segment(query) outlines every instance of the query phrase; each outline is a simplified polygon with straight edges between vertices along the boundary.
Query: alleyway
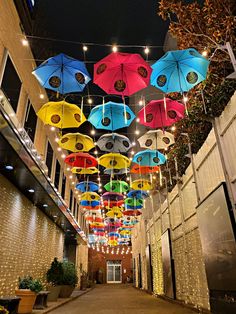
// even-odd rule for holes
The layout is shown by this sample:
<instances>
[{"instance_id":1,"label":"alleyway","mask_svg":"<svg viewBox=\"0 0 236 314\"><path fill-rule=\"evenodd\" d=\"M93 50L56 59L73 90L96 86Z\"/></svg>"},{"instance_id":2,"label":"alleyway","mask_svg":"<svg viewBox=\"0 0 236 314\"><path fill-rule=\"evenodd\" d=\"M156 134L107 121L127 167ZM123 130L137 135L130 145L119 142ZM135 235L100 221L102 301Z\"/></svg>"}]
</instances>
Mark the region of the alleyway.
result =
<instances>
[{"instance_id":1,"label":"alleyway","mask_svg":"<svg viewBox=\"0 0 236 314\"><path fill-rule=\"evenodd\" d=\"M89 314L93 313L100 314L140 314L186 314L192 314L196 312L160 299L157 299L146 293L139 291L128 285L98 285L92 291L69 303L51 312L53 314Z\"/></svg>"}]
</instances>

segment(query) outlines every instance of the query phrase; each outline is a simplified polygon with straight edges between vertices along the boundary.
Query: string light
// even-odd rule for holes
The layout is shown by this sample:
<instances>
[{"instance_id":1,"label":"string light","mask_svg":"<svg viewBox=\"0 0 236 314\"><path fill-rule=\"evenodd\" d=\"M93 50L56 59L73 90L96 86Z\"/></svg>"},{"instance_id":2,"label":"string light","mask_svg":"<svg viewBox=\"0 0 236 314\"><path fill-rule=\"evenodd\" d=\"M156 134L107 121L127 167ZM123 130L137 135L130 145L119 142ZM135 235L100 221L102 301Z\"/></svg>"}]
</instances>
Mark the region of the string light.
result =
<instances>
[{"instance_id":1,"label":"string light","mask_svg":"<svg viewBox=\"0 0 236 314\"><path fill-rule=\"evenodd\" d=\"M136 122L140 122L140 118L136 118Z\"/></svg>"},{"instance_id":2,"label":"string light","mask_svg":"<svg viewBox=\"0 0 236 314\"><path fill-rule=\"evenodd\" d=\"M149 54L150 50L147 46L144 50L145 54Z\"/></svg>"},{"instance_id":3,"label":"string light","mask_svg":"<svg viewBox=\"0 0 236 314\"><path fill-rule=\"evenodd\" d=\"M183 100L185 103L189 100L187 96L185 96L184 95Z\"/></svg>"},{"instance_id":4,"label":"string light","mask_svg":"<svg viewBox=\"0 0 236 314\"><path fill-rule=\"evenodd\" d=\"M88 49L88 47L84 45L83 47L83 51L87 51Z\"/></svg>"},{"instance_id":5,"label":"string light","mask_svg":"<svg viewBox=\"0 0 236 314\"><path fill-rule=\"evenodd\" d=\"M202 56L206 57L208 55L208 51L206 50L205 50L202 52Z\"/></svg>"},{"instance_id":6,"label":"string light","mask_svg":"<svg viewBox=\"0 0 236 314\"><path fill-rule=\"evenodd\" d=\"M66 170L69 171L70 171L70 167L67 167Z\"/></svg>"},{"instance_id":7,"label":"string light","mask_svg":"<svg viewBox=\"0 0 236 314\"><path fill-rule=\"evenodd\" d=\"M40 99L44 99L45 98L44 94L41 93L39 96Z\"/></svg>"},{"instance_id":8,"label":"string light","mask_svg":"<svg viewBox=\"0 0 236 314\"><path fill-rule=\"evenodd\" d=\"M176 126L172 126L171 129L171 131L175 131L176 130Z\"/></svg>"},{"instance_id":9,"label":"string light","mask_svg":"<svg viewBox=\"0 0 236 314\"><path fill-rule=\"evenodd\" d=\"M140 131L139 130L135 130L135 134L138 135L140 134Z\"/></svg>"},{"instance_id":10,"label":"string light","mask_svg":"<svg viewBox=\"0 0 236 314\"><path fill-rule=\"evenodd\" d=\"M96 154L97 156L98 152L97 149L96 151L95 149L94 154Z\"/></svg>"},{"instance_id":11,"label":"string light","mask_svg":"<svg viewBox=\"0 0 236 314\"><path fill-rule=\"evenodd\" d=\"M90 133L92 134L90 135L95 135L95 133L96 133L94 129L92 129Z\"/></svg>"},{"instance_id":12,"label":"string light","mask_svg":"<svg viewBox=\"0 0 236 314\"><path fill-rule=\"evenodd\" d=\"M140 100L139 102L139 106L142 106L143 104L143 100Z\"/></svg>"},{"instance_id":13,"label":"string light","mask_svg":"<svg viewBox=\"0 0 236 314\"><path fill-rule=\"evenodd\" d=\"M61 147L58 147L57 150L58 151L60 152L62 149Z\"/></svg>"},{"instance_id":14,"label":"string light","mask_svg":"<svg viewBox=\"0 0 236 314\"><path fill-rule=\"evenodd\" d=\"M134 142L133 140L132 145L135 146L136 144L135 140Z\"/></svg>"},{"instance_id":15,"label":"string light","mask_svg":"<svg viewBox=\"0 0 236 314\"><path fill-rule=\"evenodd\" d=\"M55 127L53 125L50 129L51 131L55 131Z\"/></svg>"},{"instance_id":16,"label":"string light","mask_svg":"<svg viewBox=\"0 0 236 314\"><path fill-rule=\"evenodd\" d=\"M55 139L55 142L59 142L59 138L57 136Z\"/></svg>"},{"instance_id":17,"label":"string light","mask_svg":"<svg viewBox=\"0 0 236 314\"><path fill-rule=\"evenodd\" d=\"M64 159L66 156L65 154L62 154L61 157L62 158Z\"/></svg>"},{"instance_id":18,"label":"string light","mask_svg":"<svg viewBox=\"0 0 236 314\"><path fill-rule=\"evenodd\" d=\"M94 101L90 98L88 98L88 104L92 104L93 102Z\"/></svg>"},{"instance_id":19,"label":"string light","mask_svg":"<svg viewBox=\"0 0 236 314\"><path fill-rule=\"evenodd\" d=\"M23 46L29 46L29 41L27 39L23 38L21 41Z\"/></svg>"},{"instance_id":20,"label":"string light","mask_svg":"<svg viewBox=\"0 0 236 314\"><path fill-rule=\"evenodd\" d=\"M113 52L117 52L118 50L118 49L116 45L113 45L112 50Z\"/></svg>"}]
</instances>

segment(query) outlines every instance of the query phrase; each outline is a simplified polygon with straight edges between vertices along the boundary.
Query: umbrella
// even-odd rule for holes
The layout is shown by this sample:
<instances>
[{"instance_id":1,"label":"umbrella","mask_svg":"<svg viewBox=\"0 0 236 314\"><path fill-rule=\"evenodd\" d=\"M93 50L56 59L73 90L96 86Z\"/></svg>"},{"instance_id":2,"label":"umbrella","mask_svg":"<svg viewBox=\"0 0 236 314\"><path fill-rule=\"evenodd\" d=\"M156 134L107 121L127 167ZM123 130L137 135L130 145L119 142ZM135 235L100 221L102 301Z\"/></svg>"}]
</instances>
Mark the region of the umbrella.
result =
<instances>
[{"instance_id":1,"label":"umbrella","mask_svg":"<svg viewBox=\"0 0 236 314\"><path fill-rule=\"evenodd\" d=\"M135 163L137 163L141 166L155 166L163 164L167 161L166 160L165 156L156 150L152 150L146 149L148 150L141 151L135 154L132 161Z\"/></svg>"},{"instance_id":2,"label":"umbrella","mask_svg":"<svg viewBox=\"0 0 236 314\"><path fill-rule=\"evenodd\" d=\"M131 169L130 173L141 174L145 174L150 173L159 172L159 166L141 166L138 164L134 164L132 168Z\"/></svg>"},{"instance_id":3,"label":"umbrella","mask_svg":"<svg viewBox=\"0 0 236 314\"><path fill-rule=\"evenodd\" d=\"M113 239L114 238L112 238L108 240L108 245L113 246L117 246L118 245L118 241Z\"/></svg>"},{"instance_id":4,"label":"umbrella","mask_svg":"<svg viewBox=\"0 0 236 314\"><path fill-rule=\"evenodd\" d=\"M109 169L113 168L116 169L127 168L129 167L131 162L128 157L122 155L118 153L109 153L103 155L98 159L98 163L102 166Z\"/></svg>"},{"instance_id":5,"label":"umbrella","mask_svg":"<svg viewBox=\"0 0 236 314\"><path fill-rule=\"evenodd\" d=\"M81 182L76 185L76 189L81 191L82 192L93 192L98 191L99 187L100 186L96 183L91 181L85 181Z\"/></svg>"},{"instance_id":6,"label":"umbrella","mask_svg":"<svg viewBox=\"0 0 236 314\"><path fill-rule=\"evenodd\" d=\"M125 227L129 226L127 227L131 227L138 223L138 220L132 217L126 217L125 221L124 219L123 222L123 223L125 226Z\"/></svg>"},{"instance_id":7,"label":"umbrella","mask_svg":"<svg viewBox=\"0 0 236 314\"><path fill-rule=\"evenodd\" d=\"M80 205L84 207L85 209L90 210L99 210L100 208L100 202L98 201L93 201L81 200L80 203Z\"/></svg>"},{"instance_id":8,"label":"umbrella","mask_svg":"<svg viewBox=\"0 0 236 314\"><path fill-rule=\"evenodd\" d=\"M133 181L131 185L131 188L137 190L137 189L142 190L149 190L153 189L153 184L149 181L145 179L140 179Z\"/></svg>"},{"instance_id":9,"label":"umbrella","mask_svg":"<svg viewBox=\"0 0 236 314\"><path fill-rule=\"evenodd\" d=\"M105 200L110 201L120 201L124 199L124 198L123 194L118 193L114 192L105 192L102 196L102 198L105 202Z\"/></svg>"},{"instance_id":10,"label":"umbrella","mask_svg":"<svg viewBox=\"0 0 236 314\"><path fill-rule=\"evenodd\" d=\"M170 126L178 121L184 117L185 108L184 105L176 101L166 98L164 102L164 100L153 100L148 103L147 106L144 107L139 111L138 116L139 119L141 124L155 129L159 127L162 128L168 126Z\"/></svg>"},{"instance_id":11,"label":"umbrella","mask_svg":"<svg viewBox=\"0 0 236 314\"><path fill-rule=\"evenodd\" d=\"M104 170L104 174L113 175L111 176L116 175L120 175L129 173L130 169L128 168L115 169L111 168L112 169L106 169Z\"/></svg>"},{"instance_id":12,"label":"umbrella","mask_svg":"<svg viewBox=\"0 0 236 314\"><path fill-rule=\"evenodd\" d=\"M64 161L64 162L73 167L81 167L85 168L96 167L98 163L96 158L87 153L83 153L81 152L79 153L72 153L67 156Z\"/></svg>"},{"instance_id":13,"label":"umbrella","mask_svg":"<svg viewBox=\"0 0 236 314\"><path fill-rule=\"evenodd\" d=\"M122 211L123 209L123 207L117 206L106 206L106 210L107 209L115 211Z\"/></svg>"},{"instance_id":14,"label":"umbrella","mask_svg":"<svg viewBox=\"0 0 236 314\"><path fill-rule=\"evenodd\" d=\"M175 142L174 137L171 133L167 132L163 132L162 130L150 130L138 139L138 141L141 147L152 149L167 149L169 146L174 144Z\"/></svg>"},{"instance_id":15,"label":"umbrella","mask_svg":"<svg viewBox=\"0 0 236 314\"><path fill-rule=\"evenodd\" d=\"M84 151L88 151L95 147L93 142L92 138L86 135L79 133L68 133L64 135L63 135L58 142L58 144L61 148L74 152Z\"/></svg>"},{"instance_id":16,"label":"umbrella","mask_svg":"<svg viewBox=\"0 0 236 314\"><path fill-rule=\"evenodd\" d=\"M91 79L87 70L84 63L62 53L58 55L50 58L45 61L40 65L32 72L43 87L59 92L63 94L74 92L82 92L85 86Z\"/></svg>"},{"instance_id":17,"label":"umbrella","mask_svg":"<svg viewBox=\"0 0 236 314\"><path fill-rule=\"evenodd\" d=\"M105 227L104 223L100 222L94 222L89 226L93 229L94 228L104 228Z\"/></svg>"},{"instance_id":18,"label":"umbrella","mask_svg":"<svg viewBox=\"0 0 236 314\"><path fill-rule=\"evenodd\" d=\"M94 83L101 87L107 94L116 94L124 96L129 96L142 89L148 86L149 84L151 69L150 67L139 54L121 53L112 53L104 58L94 65Z\"/></svg>"},{"instance_id":19,"label":"umbrella","mask_svg":"<svg viewBox=\"0 0 236 314\"><path fill-rule=\"evenodd\" d=\"M74 167L71 169L72 173L84 175L85 174L91 175L92 174L98 173L100 171L95 167L84 168L80 167Z\"/></svg>"},{"instance_id":20,"label":"umbrella","mask_svg":"<svg viewBox=\"0 0 236 314\"><path fill-rule=\"evenodd\" d=\"M94 235L99 236L105 236L105 232L103 231L94 231Z\"/></svg>"},{"instance_id":21,"label":"umbrella","mask_svg":"<svg viewBox=\"0 0 236 314\"><path fill-rule=\"evenodd\" d=\"M125 236L130 236L131 235L131 231L129 230L123 229L119 231L120 235Z\"/></svg>"},{"instance_id":22,"label":"umbrella","mask_svg":"<svg viewBox=\"0 0 236 314\"><path fill-rule=\"evenodd\" d=\"M114 227L119 228L122 224L120 220L118 219L111 218L107 217L104 221L105 224L107 228L105 229L109 229L111 226Z\"/></svg>"},{"instance_id":23,"label":"umbrella","mask_svg":"<svg viewBox=\"0 0 236 314\"><path fill-rule=\"evenodd\" d=\"M109 200L104 200L103 203L105 207L111 208L117 206L119 207L123 205L124 204L124 200L123 199L121 200L114 200L114 201L107 199Z\"/></svg>"},{"instance_id":24,"label":"umbrella","mask_svg":"<svg viewBox=\"0 0 236 314\"><path fill-rule=\"evenodd\" d=\"M140 198L126 198L125 201L125 205L134 206L134 207L138 206L142 206L143 208L143 200L142 198L138 199Z\"/></svg>"},{"instance_id":25,"label":"umbrella","mask_svg":"<svg viewBox=\"0 0 236 314\"><path fill-rule=\"evenodd\" d=\"M109 134L105 134L100 137L97 142L97 146L101 149L99 150L110 152L115 152L124 153L128 151L132 146L131 142L130 141L126 136L115 133L107 133Z\"/></svg>"},{"instance_id":26,"label":"umbrella","mask_svg":"<svg viewBox=\"0 0 236 314\"><path fill-rule=\"evenodd\" d=\"M100 200L100 195L95 192L86 192L81 195L81 200L92 201Z\"/></svg>"},{"instance_id":27,"label":"umbrella","mask_svg":"<svg viewBox=\"0 0 236 314\"><path fill-rule=\"evenodd\" d=\"M135 116L131 109L127 106L124 104L112 102L111 101L101 105L95 106L91 111L88 120L96 129L103 129L113 131L121 128L128 127L131 123L134 120Z\"/></svg>"},{"instance_id":28,"label":"umbrella","mask_svg":"<svg viewBox=\"0 0 236 314\"><path fill-rule=\"evenodd\" d=\"M133 190L131 191L127 194L128 199L129 198L138 198L136 199L147 198L149 196L147 192L146 191L138 190Z\"/></svg>"},{"instance_id":29,"label":"umbrella","mask_svg":"<svg viewBox=\"0 0 236 314\"><path fill-rule=\"evenodd\" d=\"M168 51L165 55L152 65L153 71L151 77L151 84L159 89L165 93L176 92L184 92L188 91L196 85L202 81L206 79L209 61L200 54L197 50L192 48L184 50Z\"/></svg>"},{"instance_id":30,"label":"umbrella","mask_svg":"<svg viewBox=\"0 0 236 314\"><path fill-rule=\"evenodd\" d=\"M127 192L129 189L129 184L124 181L114 180L109 182L103 187L108 191L116 192L120 193Z\"/></svg>"},{"instance_id":31,"label":"umbrella","mask_svg":"<svg viewBox=\"0 0 236 314\"><path fill-rule=\"evenodd\" d=\"M116 218L121 218L123 215L121 211L113 210L111 210L107 212L106 215L107 217Z\"/></svg>"},{"instance_id":32,"label":"umbrella","mask_svg":"<svg viewBox=\"0 0 236 314\"><path fill-rule=\"evenodd\" d=\"M124 211L123 210L123 215L128 216L138 216L142 214L142 212L140 210L136 209L129 209Z\"/></svg>"},{"instance_id":33,"label":"umbrella","mask_svg":"<svg viewBox=\"0 0 236 314\"><path fill-rule=\"evenodd\" d=\"M68 103L66 101L62 101L56 102L50 101L43 105L37 113L37 116L42 120L44 124L48 124L55 127L60 128L77 128L83 123L87 120L86 119L83 113L79 107L77 105Z\"/></svg>"},{"instance_id":34,"label":"umbrella","mask_svg":"<svg viewBox=\"0 0 236 314\"><path fill-rule=\"evenodd\" d=\"M119 233L115 232L109 232L108 235L108 237L117 237L118 238L120 236Z\"/></svg>"}]
</instances>

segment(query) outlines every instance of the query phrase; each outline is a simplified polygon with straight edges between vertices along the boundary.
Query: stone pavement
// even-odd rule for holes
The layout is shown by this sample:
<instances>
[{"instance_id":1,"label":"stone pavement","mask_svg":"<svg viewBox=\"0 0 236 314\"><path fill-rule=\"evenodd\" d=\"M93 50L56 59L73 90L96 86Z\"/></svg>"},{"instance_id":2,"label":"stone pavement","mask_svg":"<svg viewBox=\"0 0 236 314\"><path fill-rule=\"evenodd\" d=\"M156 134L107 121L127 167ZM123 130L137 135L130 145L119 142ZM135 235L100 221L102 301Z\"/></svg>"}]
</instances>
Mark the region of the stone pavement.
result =
<instances>
[{"instance_id":1,"label":"stone pavement","mask_svg":"<svg viewBox=\"0 0 236 314\"><path fill-rule=\"evenodd\" d=\"M96 285L96 288L75 300L68 303L50 312L52 314L94 314L92 313L101 314L171 314L196 314L196 312L177 304L172 303L159 298L156 298L144 292L138 290L129 285L119 284L113 285Z\"/></svg>"}]
</instances>

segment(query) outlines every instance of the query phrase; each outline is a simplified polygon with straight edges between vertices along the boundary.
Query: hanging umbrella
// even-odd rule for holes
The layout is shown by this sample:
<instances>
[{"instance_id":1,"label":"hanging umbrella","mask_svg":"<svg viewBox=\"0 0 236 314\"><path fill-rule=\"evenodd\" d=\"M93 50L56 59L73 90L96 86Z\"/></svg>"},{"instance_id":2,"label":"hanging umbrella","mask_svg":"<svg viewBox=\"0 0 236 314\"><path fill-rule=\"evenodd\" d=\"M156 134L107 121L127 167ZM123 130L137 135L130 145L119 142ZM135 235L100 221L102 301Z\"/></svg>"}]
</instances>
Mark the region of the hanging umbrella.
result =
<instances>
[{"instance_id":1,"label":"hanging umbrella","mask_svg":"<svg viewBox=\"0 0 236 314\"><path fill-rule=\"evenodd\" d=\"M92 201L86 200L81 200L80 203L80 205L85 207L85 208L89 209L90 206L91 208L92 211L94 209L92 208L99 206L100 204L101 203L97 200Z\"/></svg>"},{"instance_id":2,"label":"hanging umbrella","mask_svg":"<svg viewBox=\"0 0 236 314\"><path fill-rule=\"evenodd\" d=\"M119 231L120 235L125 236L130 236L131 235L131 231L124 228L121 228L123 229Z\"/></svg>"},{"instance_id":3,"label":"hanging umbrella","mask_svg":"<svg viewBox=\"0 0 236 314\"><path fill-rule=\"evenodd\" d=\"M123 194L114 192L105 192L102 196L102 198L105 202L105 200L110 201L117 201L115 202L123 200L124 198Z\"/></svg>"},{"instance_id":4,"label":"hanging umbrella","mask_svg":"<svg viewBox=\"0 0 236 314\"><path fill-rule=\"evenodd\" d=\"M121 218L123 215L121 211L111 210L107 212L106 215L107 217L114 218Z\"/></svg>"},{"instance_id":5,"label":"hanging umbrella","mask_svg":"<svg viewBox=\"0 0 236 314\"><path fill-rule=\"evenodd\" d=\"M101 231L94 231L94 235L99 236L105 236L105 232Z\"/></svg>"},{"instance_id":6,"label":"hanging umbrella","mask_svg":"<svg viewBox=\"0 0 236 314\"><path fill-rule=\"evenodd\" d=\"M63 135L58 142L58 144L61 148L74 152L84 151L88 151L95 147L94 143L92 138L86 135L79 133L68 133L64 135Z\"/></svg>"},{"instance_id":7,"label":"hanging umbrella","mask_svg":"<svg viewBox=\"0 0 236 314\"><path fill-rule=\"evenodd\" d=\"M159 166L141 166L138 164L134 164L131 169L130 172L131 173L139 174L143 174L159 172Z\"/></svg>"},{"instance_id":8,"label":"hanging umbrella","mask_svg":"<svg viewBox=\"0 0 236 314\"><path fill-rule=\"evenodd\" d=\"M153 189L153 184L149 181L145 179L140 179L133 181L131 185L131 188L135 190L139 189L140 190L149 190Z\"/></svg>"},{"instance_id":9,"label":"hanging umbrella","mask_svg":"<svg viewBox=\"0 0 236 314\"><path fill-rule=\"evenodd\" d=\"M93 222L90 226L91 229L96 228L104 228L105 227L104 223L100 222L102 223L98 222Z\"/></svg>"},{"instance_id":10,"label":"hanging umbrella","mask_svg":"<svg viewBox=\"0 0 236 314\"><path fill-rule=\"evenodd\" d=\"M150 67L139 54L122 53L116 52L117 53L112 53L107 56L94 65L94 83L101 87L107 94L115 94L125 96L129 96L142 89L148 86L150 78L151 73L151 69Z\"/></svg>"},{"instance_id":11,"label":"hanging umbrella","mask_svg":"<svg viewBox=\"0 0 236 314\"><path fill-rule=\"evenodd\" d=\"M128 216L138 216L142 214L142 212L140 210L136 209L129 209L124 211L123 210L123 215Z\"/></svg>"},{"instance_id":12,"label":"hanging umbrella","mask_svg":"<svg viewBox=\"0 0 236 314\"><path fill-rule=\"evenodd\" d=\"M167 161L166 160L165 156L156 150L152 150L146 149L148 150L141 151L135 154L132 161L135 163L139 164L141 166L155 166L163 164Z\"/></svg>"},{"instance_id":13,"label":"hanging umbrella","mask_svg":"<svg viewBox=\"0 0 236 314\"><path fill-rule=\"evenodd\" d=\"M133 206L136 207L134 206L139 206L143 207L143 200L142 198L138 199L140 198L129 198L129 197L125 199L125 205Z\"/></svg>"},{"instance_id":14,"label":"hanging umbrella","mask_svg":"<svg viewBox=\"0 0 236 314\"><path fill-rule=\"evenodd\" d=\"M50 101L43 105L37 113L37 116L42 120L44 124L46 124L59 128L77 128L83 123L87 120L86 119L83 113L79 107L77 105L68 103L66 101L62 101L56 102Z\"/></svg>"},{"instance_id":15,"label":"hanging umbrella","mask_svg":"<svg viewBox=\"0 0 236 314\"><path fill-rule=\"evenodd\" d=\"M184 92L188 91L196 85L206 79L209 61L200 54L197 50L191 48L184 50L168 51L165 55L152 65L153 71L151 77L151 84L159 89L165 93L176 92Z\"/></svg>"},{"instance_id":16,"label":"hanging umbrella","mask_svg":"<svg viewBox=\"0 0 236 314\"><path fill-rule=\"evenodd\" d=\"M134 206L129 205L125 205L125 210L140 210L144 207L142 205Z\"/></svg>"},{"instance_id":17,"label":"hanging umbrella","mask_svg":"<svg viewBox=\"0 0 236 314\"><path fill-rule=\"evenodd\" d=\"M108 241L108 245L111 246L117 246L118 245L118 241L112 238L111 237Z\"/></svg>"},{"instance_id":18,"label":"hanging umbrella","mask_svg":"<svg viewBox=\"0 0 236 314\"><path fill-rule=\"evenodd\" d=\"M129 198L138 198L136 199L147 198L149 196L147 192L146 191L138 190L133 190L131 191L127 194L128 199Z\"/></svg>"},{"instance_id":19,"label":"hanging umbrella","mask_svg":"<svg viewBox=\"0 0 236 314\"><path fill-rule=\"evenodd\" d=\"M164 100L154 100L150 101L147 105L140 110L138 114L138 118L140 119L140 124L150 127L155 129L160 127L161 128L165 127L170 126L178 121L184 117L185 108L184 105L177 101L166 98L164 102Z\"/></svg>"},{"instance_id":20,"label":"hanging umbrella","mask_svg":"<svg viewBox=\"0 0 236 314\"><path fill-rule=\"evenodd\" d=\"M73 167L81 167L85 168L96 167L98 163L96 158L91 155L87 153L83 153L79 152L81 153L72 153L67 156L64 161L64 162Z\"/></svg>"},{"instance_id":21,"label":"hanging umbrella","mask_svg":"<svg viewBox=\"0 0 236 314\"><path fill-rule=\"evenodd\" d=\"M111 208L116 206L119 207L123 205L124 204L124 200L123 199L121 200L114 200L114 201L107 199L109 200L103 200L103 203L105 207Z\"/></svg>"},{"instance_id":22,"label":"hanging umbrella","mask_svg":"<svg viewBox=\"0 0 236 314\"><path fill-rule=\"evenodd\" d=\"M132 146L131 142L130 141L126 136L115 133L107 133L109 134L105 134L100 137L97 142L97 146L103 151L111 152L124 153L128 151Z\"/></svg>"},{"instance_id":23,"label":"hanging umbrella","mask_svg":"<svg viewBox=\"0 0 236 314\"><path fill-rule=\"evenodd\" d=\"M113 206L111 207L109 206L104 207L109 210L118 211L122 211L123 209L123 207L121 206Z\"/></svg>"},{"instance_id":24,"label":"hanging umbrella","mask_svg":"<svg viewBox=\"0 0 236 314\"><path fill-rule=\"evenodd\" d=\"M111 218L107 217L104 221L105 225L107 230L109 230L109 229L111 226L114 227L118 228L121 227L122 224L120 220L118 219Z\"/></svg>"},{"instance_id":25,"label":"hanging umbrella","mask_svg":"<svg viewBox=\"0 0 236 314\"><path fill-rule=\"evenodd\" d=\"M107 153L109 154L105 154L100 157L99 157L98 161L99 165L103 166L103 167L111 169L111 168L116 169L127 168L129 167L131 162L128 157L125 156L118 153Z\"/></svg>"},{"instance_id":26,"label":"hanging umbrella","mask_svg":"<svg viewBox=\"0 0 236 314\"><path fill-rule=\"evenodd\" d=\"M81 182L76 185L76 189L82 192L93 192L98 191L99 187L100 186L96 183L91 181L84 181L82 182Z\"/></svg>"},{"instance_id":27,"label":"hanging umbrella","mask_svg":"<svg viewBox=\"0 0 236 314\"><path fill-rule=\"evenodd\" d=\"M116 169L110 168L112 169L106 169L104 170L104 174L107 174L112 176L115 175L120 175L129 173L130 169L129 168L125 169L127 168Z\"/></svg>"},{"instance_id":28,"label":"hanging umbrella","mask_svg":"<svg viewBox=\"0 0 236 314\"><path fill-rule=\"evenodd\" d=\"M87 70L84 63L62 53L50 58L45 61L35 69L32 73L43 87L63 94L75 92L82 92L85 86L91 79Z\"/></svg>"},{"instance_id":29,"label":"hanging umbrella","mask_svg":"<svg viewBox=\"0 0 236 314\"><path fill-rule=\"evenodd\" d=\"M90 175L94 174L99 173L99 170L95 167L84 168L78 167L74 167L71 169L72 173L83 175L87 174Z\"/></svg>"},{"instance_id":30,"label":"hanging umbrella","mask_svg":"<svg viewBox=\"0 0 236 314\"><path fill-rule=\"evenodd\" d=\"M129 189L129 185L125 181L113 180L109 182L103 187L108 191L109 191L121 193L127 192Z\"/></svg>"},{"instance_id":31,"label":"hanging umbrella","mask_svg":"<svg viewBox=\"0 0 236 314\"><path fill-rule=\"evenodd\" d=\"M150 130L138 139L138 141L141 147L147 148L150 149L168 149L169 146L174 144L175 143L174 136L170 133L165 131L164 133L162 130Z\"/></svg>"},{"instance_id":32,"label":"hanging umbrella","mask_svg":"<svg viewBox=\"0 0 236 314\"><path fill-rule=\"evenodd\" d=\"M96 129L103 129L113 131L122 128L128 127L131 123L134 120L135 116L131 109L127 106L123 104L110 101L102 105L99 105L93 108L90 113L88 120Z\"/></svg>"},{"instance_id":33,"label":"hanging umbrella","mask_svg":"<svg viewBox=\"0 0 236 314\"><path fill-rule=\"evenodd\" d=\"M137 224L138 222L138 220L136 218L132 217L126 217L123 221L123 225L125 225L127 227L131 227Z\"/></svg>"},{"instance_id":34,"label":"hanging umbrella","mask_svg":"<svg viewBox=\"0 0 236 314\"><path fill-rule=\"evenodd\" d=\"M92 201L100 200L100 195L95 192L86 192L81 195L81 200Z\"/></svg>"}]
</instances>

